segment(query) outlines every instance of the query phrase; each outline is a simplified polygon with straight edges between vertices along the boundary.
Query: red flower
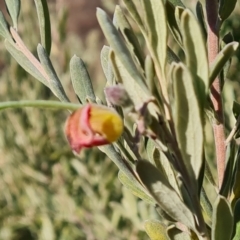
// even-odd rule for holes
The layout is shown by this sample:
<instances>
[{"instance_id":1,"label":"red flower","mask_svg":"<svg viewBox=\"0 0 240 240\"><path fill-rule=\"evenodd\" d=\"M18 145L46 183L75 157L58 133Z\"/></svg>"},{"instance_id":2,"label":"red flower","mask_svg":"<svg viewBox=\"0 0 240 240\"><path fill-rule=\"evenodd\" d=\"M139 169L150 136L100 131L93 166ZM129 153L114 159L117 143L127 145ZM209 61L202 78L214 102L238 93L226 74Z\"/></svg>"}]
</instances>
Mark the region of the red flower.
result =
<instances>
[{"instance_id":1,"label":"red flower","mask_svg":"<svg viewBox=\"0 0 240 240\"><path fill-rule=\"evenodd\" d=\"M67 120L65 128L65 133L71 147L73 151L79 153L82 148L87 148L95 146L99 146L111 143L115 141L121 136L123 129L123 124L122 120L118 114L113 110L104 106L100 106L95 104L88 104L72 113Z\"/></svg>"}]
</instances>

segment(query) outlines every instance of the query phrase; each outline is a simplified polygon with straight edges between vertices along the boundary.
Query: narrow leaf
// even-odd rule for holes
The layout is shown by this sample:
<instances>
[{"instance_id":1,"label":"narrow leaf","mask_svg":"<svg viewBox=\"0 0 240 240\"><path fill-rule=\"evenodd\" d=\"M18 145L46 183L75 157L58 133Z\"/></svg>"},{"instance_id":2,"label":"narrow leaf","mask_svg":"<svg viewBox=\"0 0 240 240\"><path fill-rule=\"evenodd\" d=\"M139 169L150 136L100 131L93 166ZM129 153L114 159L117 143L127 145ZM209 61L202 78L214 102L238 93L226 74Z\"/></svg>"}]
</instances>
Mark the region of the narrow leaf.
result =
<instances>
[{"instance_id":1,"label":"narrow leaf","mask_svg":"<svg viewBox=\"0 0 240 240\"><path fill-rule=\"evenodd\" d=\"M143 0L143 3L145 10L146 15L147 31L149 39L149 47L151 47L153 52L153 59L156 59L159 65L160 65L162 78L165 78L165 71L167 55L167 25L165 9L165 1L163 0Z\"/></svg>"},{"instance_id":2,"label":"narrow leaf","mask_svg":"<svg viewBox=\"0 0 240 240\"><path fill-rule=\"evenodd\" d=\"M167 232L168 237L170 237L167 239L176 240L193 240L195 239L191 237L188 233L180 231L179 229L173 226L169 226L171 227L168 227Z\"/></svg>"},{"instance_id":3,"label":"narrow leaf","mask_svg":"<svg viewBox=\"0 0 240 240\"><path fill-rule=\"evenodd\" d=\"M122 184L127 188L132 191L132 193L136 196L149 204L154 205L156 204L155 200L150 196L146 193L146 191L140 184L136 179L135 177L131 176L131 178L128 178L130 177L126 175L121 171L119 171L118 176L119 179Z\"/></svg>"},{"instance_id":4,"label":"narrow leaf","mask_svg":"<svg viewBox=\"0 0 240 240\"><path fill-rule=\"evenodd\" d=\"M232 240L239 240L240 238L240 200L239 198L235 205L234 212L234 223L233 232L233 236Z\"/></svg>"},{"instance_id":5,"label":"narrow leaf","mask_svg":"<svg viewBox=\"0 0 240 240\"><path fill-rule=\"evenodd\" d=\"M208 93L209 87L209 76L208 61L206 48L206 44L204 39L202 33L200 26L192 12L187 8L181 15L180 21L181 21L180 25L182 30L183 38L183 43L186 56L186 64L190 71L192 75L196 78L194 82L196 92L198 95L201 101L205 102Z\"/></svg>"},{"instance_id":6,"label":"narrow leaf","mask_svg":"<svg viewBox=\"0 0 240 240\"><path fill-rule=\"evenodd\" d=\"M13 26L16 30L17 29L18 15L19 17L20 7L21 3L20 0L5 0L5 2L7 6L7 8L13 22Z\"/></svg>"},{"instance_id":7,"label":"narrow leaf","mask_svg":"<svg viewBox=\"0 0 240 240\"><path fill-rule=\"evenodd\" d=\"M0 34L3 38L8 40L9 42L13 43L12 37L9 31L8 23L7 22L2 12L0 10Z\"/></svg>"},{"instance_id":8,"label":"narrow leaf","mask_svg":"<svg viewBox=\"0 0 240 240\"><path fill-rule=\"evenodd\" d=\"M223 21L228 18L233 11L237 2L237 0L220 0L219 14L221 21Z\"/></svg>"},{"instance_id":9,"label":"narrow leaf","mask_svg":"<svg viewBox=\"0 0 240 240\"><path fill-rule=\"evenodd\" d=\"M92 83L87 70L84 63L80 58L75 55L71 58L70 65L70 69L71 79L73 86L75 92L83 104L87 102L87 99L90 99L93 103L94 101L95 103L96 99L93 88Z\"/></svg>"},{"instance_id":10,"label":"narrow leaf","mask_svg":"<svg viewBox=\"0 0 240 240\"><path fill-rule=\"evenodd\" d=\"M107 80L108 86L110 86L114 84L114 74L112 69L111 64L109 60L110 51L110 47L106 46L103 46L103 47L100 54L102 68L105 76Z\"/></svg>"},{"instance_id":11,"label":"narrow leaf","mask_svg":"<svg viewBox=\"0 0 240 240\"><path fill-rule=\"evenodd\" d=\"M147 233L151 240L168 240L168 238L166 232L167 226L164 225L164 224L157 220L148 220L144 222L144 227Z\"/></svg>"},{"instance_id":12,"label":"narrow leaf","mask_svg":"<svg viewBox=\"0 0 240 240\"><path fill-rule=\"evenodd\" d=\"M141 67L144 68L144 60L143 51L135 34L132 28L124 14L120 6L116 6L114 14L114 20L116 25L120 30L123 35L129 49L132 54L138 61Z\"/></svg>"},{"instance_id":13,"label":"narrow leaf","mask_svg":"<svg viewBox=\"0 0 240 240\"><path fill-rule=\"evenodd\" d=\"M36 6L39 23L40 32L41 38L41 42L42 46L46 49L47 54L50 55L51 47L51 26L49 12L47 2L47 0L34 0Z\"/></svg>"},{"instance_id":14,"label":"narrow leaf","mask_svg":"<svg viewBox=\"0 0 240 240\"><path fill-rule=\"evenodd\" d=\"M148 92L142 76L138 70L133 60L129 51L126 46L115 27L108 17L106 13L102 10L98 8L97 11L97 17L100 25L107 40L121 63L124 67L130 77L134 79L136 83L137 84L141 87L143 91Z\"/></svg>"},{"instance_id":15,"label":"narrow leaf","mask_svg":"<svg viewBox=\"0 0 240 240\"><path fill-rule=\"evenodd\" d=\"M209 82L209 86L211 86L211 85L214 80L220 73L223 70L224 66L229 60L236 51L239 45L240 44L236 42L232 42L228 44L219 52L214 61L211 65L210 69Z\"/></svg>"},{"instance_id":16,"label":"narrow leaf","mask_svg":"<svg viewBox=\"0 0 240 240\"><path fill-rule=\"evenodd\" d=\"M232 233L233 229L233 217L231 208L227 200L223 196L219 195L216 200L213 207L212 226L212 240L230 240L231 238Z\"/></svg>"},{"instance_id":17,"label":"narrow leaf","mask_svg":"<svg viewBox=\"0 0 240 240\"><path fill-rule=\"evenodd\" d=\"M5 40L5 46L6 48L12 56L25 71L26 71L41 82L48 87L49 87L48 79L44 76L43 75L35 65L21 52L15 44L13 44L7 40Z\"/></svg>"},{"instance_id":18,"label":"narrow leaf","mask_svg":"<svg viewBox=\"0 0 240 240\"><path fill-rule=\"evenodd\" d=\"M136 170L141 180L145 186L159 205L166 213L177 221L192 229L195 229L195 225L193 216L191 212L185 205L182 201L179 196L176 192L170 185L167 179L162 175L160 173L152 164L146 161L138 161L137 165Z\"/></svg>"},{"instance_id":19,"label":"narrow leaf","mask_svg":"<svg viewBox=\"0 0 240 240\"><path fill-rule=\"evenodd\" d=\"M49 86L53 93L63 102L68 102L69 100L58 77L53 67L48 55L46 51L41 44L38 44L37 49L38 55L41 63L49 78L48 80L49 82Z\"/></svg>"},{"instance_id":20,"label":"narrow leaf","mask_svg":"<svg viewBox=\"0 0 240 240\"><path fill-rule=\"evenodd\" d=\"M172 76L173 76L174 98L175 112L174 116L175 122L174 120L175 125L178 143L186 166L191 177L194 182L199 178L200 171L203 163L203 131L202 116L197 97L194 89L194 85L193 80L187 68L183 64L179 64L174 66Z\"/></svg>"}]
</instances>

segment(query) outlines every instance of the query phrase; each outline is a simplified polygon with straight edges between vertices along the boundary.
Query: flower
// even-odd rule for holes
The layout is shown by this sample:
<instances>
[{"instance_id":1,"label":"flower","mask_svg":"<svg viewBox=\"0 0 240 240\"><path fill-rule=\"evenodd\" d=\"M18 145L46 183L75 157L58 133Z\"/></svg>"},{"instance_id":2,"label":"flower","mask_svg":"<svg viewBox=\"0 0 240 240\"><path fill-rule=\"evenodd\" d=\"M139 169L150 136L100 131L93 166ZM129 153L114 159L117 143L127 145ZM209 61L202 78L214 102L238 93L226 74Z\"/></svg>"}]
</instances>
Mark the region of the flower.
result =
<instances>
[{"instance_id":1,"label":"flower","mask_svg":"<svg viewBox=\"0 0 240 240\"><path fill-rule=\"evenodd\" d=\"M118 139L121 135L123 131L123 122L121 118L117 113L117 112L107 107L94 104L88 104L73 112L68 118L65 127L65 133L71 147L74 152L79 153L82 148L89 148L95 146L99 146L112 143Z\"/></svg>"}]
</instances>

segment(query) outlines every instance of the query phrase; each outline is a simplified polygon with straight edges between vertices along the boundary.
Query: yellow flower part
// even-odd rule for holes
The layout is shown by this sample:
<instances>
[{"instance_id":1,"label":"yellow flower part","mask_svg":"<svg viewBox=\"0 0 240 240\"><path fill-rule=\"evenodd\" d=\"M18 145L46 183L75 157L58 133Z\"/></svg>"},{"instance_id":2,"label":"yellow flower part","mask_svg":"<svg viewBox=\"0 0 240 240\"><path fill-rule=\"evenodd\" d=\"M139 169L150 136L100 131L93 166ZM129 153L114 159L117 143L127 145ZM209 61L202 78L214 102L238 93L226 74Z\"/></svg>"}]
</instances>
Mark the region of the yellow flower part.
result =
<instances>
[{"instance_id":1,"label":"yellow flower part","mask_svg":"<svg viewBox=\"0 0 240 240\"><path fill-rule=\"evenodd\" d=\"M90 115L89 120L89 124L94 132L98 133L104 137L105 137L108 142L113 142L117 140L121 135L123 131L123 122L121 118L116 111L106 107L92 104L91 107Z\"/></svg>"}]
</instances>

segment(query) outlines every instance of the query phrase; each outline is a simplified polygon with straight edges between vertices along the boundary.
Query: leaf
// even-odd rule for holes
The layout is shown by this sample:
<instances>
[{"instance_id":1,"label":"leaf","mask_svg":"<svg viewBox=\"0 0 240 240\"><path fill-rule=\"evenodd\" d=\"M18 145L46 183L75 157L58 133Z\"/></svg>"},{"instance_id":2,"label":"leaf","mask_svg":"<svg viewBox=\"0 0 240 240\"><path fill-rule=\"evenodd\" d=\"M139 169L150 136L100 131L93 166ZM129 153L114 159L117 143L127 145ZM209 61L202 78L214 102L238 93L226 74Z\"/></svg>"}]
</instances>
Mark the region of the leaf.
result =
<instances>
[{"instance_id":1,"label":"leaf","mask_svg":"<svg viewBox=\"0 0 240 240\"><path fill-rule=\"evenodd\" d=\"M166 178L149 162L140 160L137 164L136 168L137 174L138 172L139 177L145 186L162 209L170 216L177 221L192 229L195 229L195 225L193 216L191 212L185 205L182 201L179 196L176 192L171 186Z\"/></svg>"},{"instance_id":2,"label":"leaf","mask_svg":"<svg viewBox=\"0 0 240 240\"><path fill-rule=\"evenodd\" d=\"M168 27L172 34L176 42L182 47L182 35L179 28L178 23L176 20L175 11L176 11L176 7L167 1L166 6L166 13L168 21L167 20Z\"/></svg>"},{"instance_id":3,"label":"leaf","mask_svg":"<svg viewBox=\"0 0 240 240\"><path fill-rule=\"evenodd\" d=\"M25 71L26 71L41 82L48 87L49 87L49 84L47 79L31 61L19 50L15 44L13 44L6 39L4 43L6 48L12 56ZM40 63L39 64L40 66Z\"/></svg>"},{"instance_id":4,"label":"leaf","mask_svg":"<svg viewBox=\"0 0 240 240\"><path fill-rule=\"evenodd\" d=\"M134 195L141 199L149 204L154 205L156 204L155 200L144 191L146 191L140 184L133 176L130 178L121 171L119 171L118 176L118 177L120 181L127 189L131 190Z\"/></svg>"},{"instance_id":5,"label":"leaf","mask_svg":"<svg viewBox=\"0 0 240 240\"><path fill-rule=\"evenodd\" d=\"M46 49L47 54L50 55L51 49L51 26L49 12L47 2L47 0L34 0L36 6L39 23L40 32L41 38L41 42L42 46Z\"/></svg>"},{"instance_id":6,"label":"leaf","mask_svg":"<svg viewBox=\"0 0 240 240\"><path fill-rule=\"evenodd\" d=\"M228 18L233 11L237 2L237 0L220 0L219 14L221 21L223 21Z\"/></svg>"},{"instance_id":7,"label":"leaf","mask_svg":"<svg viewBox=\"0 0 240 240\"><path fill-rule=\"evenodd\" d=\"M149 45L148 47L152 49L152 54L153 54L152 58L156 61L160 67L161 74L162 78L165 78L165 71L167 55L167 23L165 9L165 0L143 0L143 3L145 10L146 15L147 31L149 41Z\"/></svg>"},{"instance_id":8,"label":"leaf","mask_svg":"<svg viewBox=\"0 0 240 240\"><path fill-rule=\"evenodd\" d=\"M75 92L83 104L87 102L87 99L89 99L93 102L97 101L96 100L91 80L85 65L83 61L78 57L75 55L71 58L70 63L70 71L72 84Z\"/></svg>"},{"instance_id":9,"label":"leaf","mask_svg":"<svg viewBox=\"0 0 240 240\"><path fill-rule=\"evenodd\" d=\"M210 85L208 86L211 86L214 80L220 73L223 70L224 66L227 62L237 50L239 43L235 42L232 42L225 45L225 46L218 54L211 65L210 69L209 82Z\"/></svg>"},{"instance_id":10,"label":"leaf","mask_svg":"<svg viewBox=\"0 0 240 240\"><path fill-rule=\"evenodd\" d=\"M209 87L209 76L208 61L205 41L203 37L201 29L194 15L189 9L185 9L181 15L180 20L180 25L182 32L184 49L186 56L186 64L194 78L195 78L194 83L194 87L198 96L198 101L204 106L208 95Z\"/></svg>"},{"instance_id":11,"label":"leaf","mask_svg":"<svg viewBox=\"0 0 240 240\"><path fill-rule=\"evenodd\" d=\"M111 48L105 45L102 49L100 55L102 68L105 76L106 77L108 86L110 86L114 85L114 74L112 70L111 64L109 60L110 49Z\"/></svg>"},{"instance_id":12,"label":"leaf","mask_svg":"<svg viewBox=\"0 0 240 240\"><path fill-rule=\"evenodd\" d=\"M40 44L38 44L37 49L38 55L41 63L49 78L48 80L49 82L49 86L53 93L63 102L69 102L69 100L59 79L54 69L47 53L43 46Z\"/></svg>"},{"instance_id":13,"label":"leaf","mask_svg":"<svg viewBox=\"0 0 240 240\"><path fill-rule=\"evenodd\" d=\"M4 38L8 40L9 42L13 43L12 37L9 31L9 29L8 24L2 12L0 10L0 35Z\"/></svg>"},{"instance_id":14,"label":"leaf","mask_svg":"<svg viewBox=\"0 0 240 240\"><path fill-rule=\"evenodd\" d=\"M227 200L223 196L219 195L218 196L213 207L212 226L212 240L230 240L231 238L233 227L233 217L231 208Z\"/></svg>"},{"instance_id":15,"label":"leaf","mask_svg":"<svg viewBox=\"0 0 240 240\"><path fill-rule=\"evenodd\" d=\"M236 202L240 197L240 187L239 183L240 177L240 157L239 152L236 158L236 163L234 167L235 167L233 176L231 177L233 178L231 183L232 183L232 189L230 189L231 191L230 201L231 199L231 205L234 206Z\"/></svg>"},{"instance_id":16,"label":"leaf","mask_svg":"<svg viewBox=\"0 0 240 240\"><path fill-rule=\"evenodd\" d=\"M238 199L235 205L234 210L234 225L233 229L232 240L239 240L240 238L240 199Z\"/></svg>"},{"instance_id":17,"label":"leaf","mask_svg":"<svg viewBox=\"0 0 240 240\"><path fill-rule=\"evenodd\" d=\"M139 14L139 12L137 8L132 0L123 0L124 3L127 9L131 15L134 20L137 24L139 28L142 32L145 32L144 25L141 18Z\"/></svg>"},{"instance_id":18,"label":"leaf","mask_svg":"<svg viewBox=\"0 0 240 240\"><path fill-rule=\"evenodd\" d=\"M137 60L141 67L144 68L144 58L143 51L135 34L134 33L132 28L124 14L121 8L117 5L115 9L114 16L114 22L115 24L120 30L123 35L129 49L131 53Z\"/></svg>"},{"instance_id":19,"label":"leaf","mask_svg":"<svg viewBox=\"0 0 240 240\"><path fill-rule=\"evenodd\" d=\"M167 227L159 221L157 220L148 220L144 222L144 227L147 233L151 240L168 240L168 238L166 232Z\"/></svg>"},{"instance_id":20,"label":"leaf","mask_svg":"<svg viewBox=\"0 0 240 240\"><path fill-rule=\"evenodd\" d=\"M186 166L193 182L197 181L202 167L203 161L203 143L204 139L203 135L203 131L202 114L199 105L196 93L195 92L193 80L187 68L182 64L175 64L172 73L174 93L174 103L175 109L174 120L177 138L178 143Z\"/></svg>"},{"instance_id":21,"label":"leaf","mask_svg":"<svg viewBox=\"0 0 240 240\"><path fill-rule=\"evenodd\" d=\"M100 25L106 38L117 57L119 59L120 65L124 67L124 70L128 76L132 79L134 79L135 84L138 85L142 92L148 93L148 91L142 76L138 70L132 58L130 53L115 27L108 17L106 13L102 10L98 8L97 11L97 17ZM123 86L128 87L126 88L127 92L129 90L127 88L131 88L129 85L127 86L124 81ZM130 97L133 94L129 94Z\"/></svg>"},{"instance_id":22,"label":"leaf","mask_svg":"<svg viewBox=\"0 0 240 240\"><path fill-rule=\"evenodd\" d=\"M207 27L205 21L204 13L202 4L200 3L202 2L197 1L196 8L196 12L199 24L200 24L202 31L204 39L207 39L207 29L206 31Z\"/></svg>"},{"instance_id":23,"label":"leaf","mask_svg":"<svg viewBox=\"0 0 240 240\"><path fill-rule=\"evenodd\" d=\"M179 229L174 226L170 226L169 228L168 226L167 233L168 237L170 238L167 239L176 240L192 240L195 239L191 237L187 232L183 232L179 230Z\"/></svg>"},{"instance_id":24,"label":"leaf","mask_svg":"<svg viewBox=\"0 0 240 240\"><path fill-rule=\"evenodd\" d=\"M13 26L16 30L17 29L17 25L20 9L21 4L20 0L5 0L6 5L9 13L13 22Z\"/></svg>"},{"instance_id":25,"label":"leaf","mask_svg":"<svg viewBox=\"0 0 240 240\"><path fill-rule=\"evenodd\" d=\"M240 114L240 104L238 102L234 101L233 104L232 110L235 118L237 120Z\"/></svg>"},{"instance_id":26,"label":"leaf","mask_svg":"<svg viewBox=\"0 0 240 240\"><path fill-rule=\"evenodd\" d=\"M212 206L210 201L209 200L208 196L207 196L205 191L203 187L201 190L200 198L201 204L201 205L203 209L206 214L204 215L204 213L202 214L206 217L204 218L206 223L210 226L211 226L212 209Z\"/></svg>"}]
</instances>

